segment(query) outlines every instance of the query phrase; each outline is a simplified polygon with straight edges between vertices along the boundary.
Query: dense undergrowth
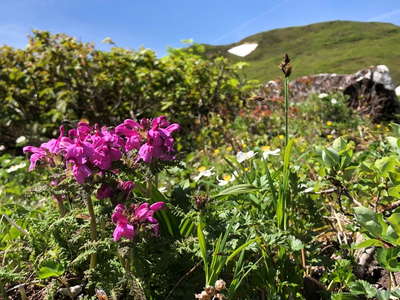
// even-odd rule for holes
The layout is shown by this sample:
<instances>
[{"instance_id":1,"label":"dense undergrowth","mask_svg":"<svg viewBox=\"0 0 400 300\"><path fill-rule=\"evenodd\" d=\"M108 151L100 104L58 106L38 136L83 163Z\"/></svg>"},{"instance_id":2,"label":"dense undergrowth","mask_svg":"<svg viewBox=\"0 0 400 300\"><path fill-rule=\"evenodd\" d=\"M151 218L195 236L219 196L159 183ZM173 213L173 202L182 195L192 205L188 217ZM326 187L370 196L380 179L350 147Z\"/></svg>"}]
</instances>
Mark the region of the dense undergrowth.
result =
<instances>
[{"instance_id":1,"label":"dense undergrowth","mask_svg":"<svg viewBox=\"0 0 400 300\"><path fill-rule=\"evenodd\" d=\"M156 100L143 116L138 113L135 123L126 111L92 117L100 126L86 120L74 121L89 116L73 112L70 122L64 122L60 135L48 131L38 135L27 127L36 120L26 121L16 133L23 135L13 147L23 147L30 156L32 173L27 158L13 155L7 145L0 157L0 296L8 299L195 299L244 299L387 299L399 297L398 282L400 238L399 204L400 190L400 127L396 124L373 124L350 110L342 94L311 95L306 101L292 103L288 108L289 132L285 130L284 101L257 103L250 100L235 105L228 101L230 95L239 95L244 91L235 83L230 88L219 90L217 98L195 95L189 99L190 108L173 103L164 111L168 118L142 119L164 113ZM197 56L177 51L170 57L192 67ZM41 114L39 128L56 128L65 117L54 117L52 123ZM186 115L186 112L197 112L200 98L210 103L210 110L201 115ZM25 146L33 144L38 147L48 134L55 138L39 148ZM223 80L226 84L241 81L226 74ZM222 104L228 112L224 115L214 108ZM362 261L368 251L372 253L368 265ZM93 87L103 98L108 95ZM103 55L117 55L121 49ZM160 92L152 86L151 95ZM189 121L198 126L186 127ZM170 94L164 99L175 100ZM27 95L26 105L32 105ZM191 144L190 150L181 148Z\"/></svg>"}]
</instances>

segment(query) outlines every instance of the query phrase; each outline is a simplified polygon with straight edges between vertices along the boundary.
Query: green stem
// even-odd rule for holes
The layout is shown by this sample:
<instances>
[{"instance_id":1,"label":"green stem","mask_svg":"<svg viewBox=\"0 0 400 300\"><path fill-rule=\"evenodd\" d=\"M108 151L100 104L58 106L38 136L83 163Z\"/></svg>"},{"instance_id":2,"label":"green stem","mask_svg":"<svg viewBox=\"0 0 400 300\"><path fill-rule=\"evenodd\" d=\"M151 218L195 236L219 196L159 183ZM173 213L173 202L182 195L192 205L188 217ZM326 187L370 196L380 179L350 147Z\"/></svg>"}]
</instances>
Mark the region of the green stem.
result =
<instances>
[{"instance_id":1,"label":"green stem","mask_svg":"<svg viewBox=\"0 0 400 300\"><path fill-rule=\"evenodd\" d=\"M289 131L288 126L288 117L289 99L289 91L288 86L289 78L285 76L284 81L284 90L285 108L285 148L288 144Z\"/></svg>"},{"instance_id":2,"label":"green stem","mask_svg":"<svg viewBox=\"0 0 400 300\"><path fill-rule=\"evenodd\" d=\"M57 198L59 197L54 197L55 201L56 200L59 212L61 217L64 217L66 213L66 210L62 199Z\"/></svg>"},{"instance_id":3,"label":"green stem","mask_svg":"<svg viewBox=\"0 0 400 300\"><path fill-rule=\"evenodd\" d=\"M154 177L154 183L155 189L158 189L159 181L159 174L156 174Z\"/></svg>"},{"instance_id":4,"label":"green stem","mask_svg":"<svg viewBox=\"0 0 400 300\"><path fill-rule=\"evenodd\" d=\"M93 205L90 194L88 191L84 191L84 196L87 207L90 217L90 227L91 239L94 243L95 242L97 241L97 230L96 217L94 211ZM92 253L90 259L90 269L94 269L96 267L97 261L97 253Z\"/></svg>"}]
</instances>

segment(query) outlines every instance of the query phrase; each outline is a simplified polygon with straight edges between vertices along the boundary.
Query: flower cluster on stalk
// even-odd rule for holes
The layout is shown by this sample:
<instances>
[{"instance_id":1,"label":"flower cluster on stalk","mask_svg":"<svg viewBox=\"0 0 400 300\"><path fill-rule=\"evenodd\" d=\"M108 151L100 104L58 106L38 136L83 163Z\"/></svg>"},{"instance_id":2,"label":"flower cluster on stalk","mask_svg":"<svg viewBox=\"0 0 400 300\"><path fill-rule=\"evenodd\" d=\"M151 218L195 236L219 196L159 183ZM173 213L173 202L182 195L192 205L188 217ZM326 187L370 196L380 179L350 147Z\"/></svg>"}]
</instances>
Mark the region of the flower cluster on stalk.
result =
<instances>
[{"instance_id":1,"label":"flower cluster on stalk","mask_svg":"<svg viewBox=\"0 0 400 300\"><path fill-rule=\"evenodd\" d=\"M175 159L174 139L172 134L181 128L178 123L171 124L164 115L153 119L143 119L138 122L128 119L114 128L102 127L98 125L92 126L85 122L79 122L76 128L71 129L65 134L64 126L60 126L60 133L58 138L49 140L38 147L32 146L27 146L22 149L26 153L31 153L29 171L34 170L39 162L52 167L56 166L65 168L67 176L72 176L80 184L89 184L94 182L89 180L93 174L105 178L104 174L108 171L111 175L117 175L120 171L116 162L121 161L124 156L131 158L134 165L144 162L146 164L155 164L159 161L169 161ZM112 216L112 221L116 226L113 237L116 242L123 237L132 240L139 232L150 228L154 235L158 236L159 228L158 221L153 217L154 213L164 207L164 202L158 202L153 204L143 203L139 205L133 204L127 209L122 203L117 205ZM126 200L134 187L134 182L118 180L112 184L108 181L100 185L96 193L97 199L114 198ZM59 182L55 180L53 186L57 186Z\"/></svg>"},{"instance_id":2,"label":"flower cluster on stalk","mask_svg":"<svg viewBox=\"0 0 400 300\"><path fill-rule=\"evenodd\" d=\"M135 150L137 151L135 162L143 161L146 163L152 163L158 160L163 161L174 160L174 139L171 134L181 127L177 124L170 124L164 115L153 120L147 119L143 119L139 122L128 119L114 129L110 129L106 127L101 127L97 125L93 127L84 122L79 122L77 128L69 130L65 137L63 127L60 128L60 133L59 137L42 144L38 147L32 146L25 146L22 151L31 153L29 171L35 169L38 161L44 162L51 166L56 165L57 161L62 160L66 168L71 172L78 183L83 184L93 174L113 169L113 162L121 160L123 154Z\"/></svg>"}]
</instances>

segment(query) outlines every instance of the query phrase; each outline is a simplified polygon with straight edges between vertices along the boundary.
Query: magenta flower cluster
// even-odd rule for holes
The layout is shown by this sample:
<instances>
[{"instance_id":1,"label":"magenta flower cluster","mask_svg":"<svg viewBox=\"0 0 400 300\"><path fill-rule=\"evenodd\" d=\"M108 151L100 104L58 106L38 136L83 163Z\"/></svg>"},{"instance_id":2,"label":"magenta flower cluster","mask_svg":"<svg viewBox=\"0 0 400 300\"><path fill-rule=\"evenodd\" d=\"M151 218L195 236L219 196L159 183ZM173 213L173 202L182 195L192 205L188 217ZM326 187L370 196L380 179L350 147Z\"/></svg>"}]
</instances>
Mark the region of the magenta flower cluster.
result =
<instances>
[{"instance_id":1,"label":"magenta flower cluster","mask_svg":"<svg viewBox=\"0 0 400 300\"><path fill-rule=\"evenodd\" d=\"M81 184L85 182L88 177L97 172L103 172L107 170L112 170L112 166L113 162L120 160L123 154L135 150L137 151L135 162L143 161L147 163L152 163L158 160L170 160L174 159L174 139L171 134L181 127L177 124L170 124L164 115L153 120L147 119L143 119L139 122L128 119L114 129L110 129L106 127L101 128L96 125L92 128L88 123L82 122L78 123L77 128L69 130L67 136L64 136L64 130L61 126L59 137L42 144L38 147L30 146L24 147L22 151L31 153L29 171L35 169L37 162L41 161L54 167L58 157L62 157L67 169L71 171L77 182Z\"/></svg>"},{"instance_id":2,"label":"magenta flower cluster","mask_svg":"<svg viewBox=\"0 0 400 300\"><path fill-rule=\"evenodd\" d=\"M150 227L155 235L158 236L159 234L159 224L157 220L153 215L157 211L164 208L165 204L164 202L157 202L151 205L145 202L139 205L133 203L128 209L124 204L119 204L116 206L112 215L112 222L117 225L113 233L113 237L114 241L118 241L123 237L132 240L140 231Z\"/></svg>"}]
</instances>

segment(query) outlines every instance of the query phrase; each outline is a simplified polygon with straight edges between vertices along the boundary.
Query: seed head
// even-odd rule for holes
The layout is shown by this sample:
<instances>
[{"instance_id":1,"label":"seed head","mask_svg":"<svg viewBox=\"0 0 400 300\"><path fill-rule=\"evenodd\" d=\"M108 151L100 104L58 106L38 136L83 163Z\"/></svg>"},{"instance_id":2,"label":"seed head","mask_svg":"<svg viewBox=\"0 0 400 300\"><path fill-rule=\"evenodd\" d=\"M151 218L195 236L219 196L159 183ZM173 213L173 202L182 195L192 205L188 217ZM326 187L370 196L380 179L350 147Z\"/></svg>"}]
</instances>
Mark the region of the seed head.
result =
<instances>
[{"instance_id":1,"label":"seed head","mask_svg":"<svg viewBox=\"0 0 400 300\"><path fill-rule=\"evenodd\" d=\"M291 74L292 70L292 66L290 65L290 61L291 61L288 55L289 54L285 54L283 59L279 67L282 71L284 73L285 77L289 77Z\"/></svg>"}]
</instances>

